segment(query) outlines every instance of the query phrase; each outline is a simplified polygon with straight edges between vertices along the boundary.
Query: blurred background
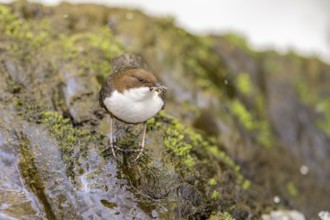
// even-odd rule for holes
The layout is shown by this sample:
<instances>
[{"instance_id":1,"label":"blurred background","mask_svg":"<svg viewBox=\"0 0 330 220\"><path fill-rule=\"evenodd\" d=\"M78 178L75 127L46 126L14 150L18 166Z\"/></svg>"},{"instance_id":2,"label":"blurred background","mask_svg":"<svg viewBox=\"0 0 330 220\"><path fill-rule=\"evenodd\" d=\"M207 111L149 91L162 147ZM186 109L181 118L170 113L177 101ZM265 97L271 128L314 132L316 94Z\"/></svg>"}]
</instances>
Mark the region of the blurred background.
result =
<instances>
[{"instance_id":1,"label":"blurred background","mask_svg":"<svg viewBox=\"0 0 330 220\"><path fill-rule=\"evenodd\" d=\"M65 2L78 3L90 3L106 5L112 7L116 6L130 8L137 8L142 10L148 14L158 16L173 16L179 25L191 32L201 34L234 32L246 37L249 43L256 49L262 50L273 48L284 53L291 49L301 54L318 56L329 63L330 61L330 16L329 11L330 5L330 1L326 0L292 0L288 1L282 0L253 0L247 1L243 0L221 1L216 0L182 1L171 0L165 1L143 0L99 0L95 1L83 0L69 0ZM62 1L56 0L37 0L32 2L36 2L49 5L56 5ZM13 2L9 0L0 0L0 2L6 3Z\"/></svg>"}]
</instances>

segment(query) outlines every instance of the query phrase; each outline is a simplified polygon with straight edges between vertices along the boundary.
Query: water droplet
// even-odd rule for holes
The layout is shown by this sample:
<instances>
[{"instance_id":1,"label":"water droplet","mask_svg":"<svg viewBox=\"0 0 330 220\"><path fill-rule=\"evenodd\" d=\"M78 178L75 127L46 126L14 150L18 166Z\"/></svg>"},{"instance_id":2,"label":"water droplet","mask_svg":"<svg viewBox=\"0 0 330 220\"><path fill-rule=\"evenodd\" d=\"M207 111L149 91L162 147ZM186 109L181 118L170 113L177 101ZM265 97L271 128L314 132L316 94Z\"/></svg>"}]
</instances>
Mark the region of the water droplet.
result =
<instances>
[{"instance_id":1,"label":"water droplet","mask_svg":"<svg viewBox=\"0 0 330 220\"><path fill-rule=\"evenodd\" d=\"M304 175L308 174L309 170L309 169L306 165L302 165L300 168L300 172L303 176Z\"/></svg>"},{"instance_id":2,"label":"water droplet","mask_svg":"<svg viewBox=\"0 0 330 220\"><path fill-rule=\"evenodd\" d=\"M279 196L275 196L273 199L274 203L278 204L279 202L280 204L281 200Z\"/></svg>"}]
</instances>

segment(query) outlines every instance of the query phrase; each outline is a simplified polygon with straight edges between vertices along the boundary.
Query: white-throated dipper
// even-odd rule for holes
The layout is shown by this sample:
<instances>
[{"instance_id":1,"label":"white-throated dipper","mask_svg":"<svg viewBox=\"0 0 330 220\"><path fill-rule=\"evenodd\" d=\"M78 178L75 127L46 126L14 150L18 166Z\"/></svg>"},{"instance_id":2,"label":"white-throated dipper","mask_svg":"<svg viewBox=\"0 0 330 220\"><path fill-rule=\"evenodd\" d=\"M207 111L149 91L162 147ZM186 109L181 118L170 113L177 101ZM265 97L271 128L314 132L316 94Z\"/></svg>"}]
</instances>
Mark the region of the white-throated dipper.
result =
<instances>
[{"instance_id":1,"label":"white-throated dipper","mask_svg":"<svg viewBox=\"0 0 330 220\"><path fill-rule=\"evenodd\" d=\"M146 132L146 121L156 115L164 106L164 102L163 98L167 88L159 83L156 78L148 69L142 58L138 56L130 54L125 54L116 57L111 60L112 68L112 73L104 82L100 91L99 98L99 104L110 114L110 146L114 157L116 157L113 140L113 126L112 124L113 118L129 124L134 124L143 123L143 134L139 152L135 160L139 158L144 149Z\"/></svg>"}]
</instances>

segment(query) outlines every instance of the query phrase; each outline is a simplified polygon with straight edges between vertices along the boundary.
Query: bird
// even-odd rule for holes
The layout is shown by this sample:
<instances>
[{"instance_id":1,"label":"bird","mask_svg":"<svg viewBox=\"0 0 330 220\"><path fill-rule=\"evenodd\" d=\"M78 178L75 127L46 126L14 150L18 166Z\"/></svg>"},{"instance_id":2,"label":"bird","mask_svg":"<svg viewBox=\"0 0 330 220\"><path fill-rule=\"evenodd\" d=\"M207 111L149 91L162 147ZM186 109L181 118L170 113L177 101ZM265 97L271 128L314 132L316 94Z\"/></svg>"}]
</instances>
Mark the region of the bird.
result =
<instances>
[{"instance_id":1,"label":"bird","mask_svg":"<svg viewBox=\"0 0 330 220\"><path fill-rule=\"evenodd\" d=\"M99 105L105 109L109 116L110 129L109 130L110 147L113 155L116 158L115 148L113 138L113 120L115 119L128 124L138 124L143 123L143 133L138 154L134 160L138 160L144 150L146 135L146 122L165 107L164 96L168 89L160 83L159 83L154 74L150 71L142 57L134 54L122 54L111 59L112 73L102 84L99 94Z\"/></svg>"}]
</instances>

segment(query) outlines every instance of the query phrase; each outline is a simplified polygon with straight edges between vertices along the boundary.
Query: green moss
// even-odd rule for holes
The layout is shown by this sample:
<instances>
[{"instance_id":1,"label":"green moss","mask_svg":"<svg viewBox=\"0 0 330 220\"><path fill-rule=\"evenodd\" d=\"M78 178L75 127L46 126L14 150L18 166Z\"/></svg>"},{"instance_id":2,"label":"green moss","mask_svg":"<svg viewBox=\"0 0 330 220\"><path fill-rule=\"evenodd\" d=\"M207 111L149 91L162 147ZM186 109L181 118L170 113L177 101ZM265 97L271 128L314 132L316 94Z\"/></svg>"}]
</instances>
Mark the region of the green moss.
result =
<instances>
[{"instance_id":1,"label":"green moss","mask_svg":"<svg viewBox=\"0 0 330 220\"><path fill-rule=\"evenodd\" d=\"M249 187L249 184L240 173L240 168L225 152L220 150L219 147L213 144L203 138L202 136L191 129L183 125L176 119L168 115L164 112L161 112L158 116L158 120L160 119L164 122L168 122L168 126L163 126L163 128L166 127L164 141L165 146L167 151L175 156L177 163L176 167L182 167L190 172L196 165L206 163L201 159L195 157L196 152L199 152L203 154L202 158L212 158L216 161L220 161L231 170L235 175L236 180L238 185L246 189ZM207 179L206 184L212 187L216 186L216 181L214 177ZM210 192L212 195L213 191Z\"/></svg>"},{"instance_id":2,"label":"green moss","mask_svg":"<svg viewBox=\"0 0 330 220\"><path fill-rule=\"evenodd\" d=\"M252 183L248 180L244 180L242 184L243 189L248 190L250 188L251 184Z\"/></svg>"},{"instance_id":3,"label":"green moss","mask_svg":"<svg viewBox=\"0 0 330 220\"><path fill-rule=\"evenodd\" d=\"M51 27L51 18L45 17L35 20L26 20L19 18L14 14L5 6L1 6L0 23L0 32L5 34L2 39L7 50L15 57L21 57L26 63L37 62L41 62L32 55L38 53L41 58L45 52L50 59L42 61L55 70L58 65L63 65L63 62L70 62L76 72L82 74L96 74L102 82L109 74L112 68L110 62L111 58L123 52L123 45L114 37L109 28L104 26L96 28L94 32L87 32L69 33L65 32L58 34L55 29Z\"/></svg>"},{"instance_id":4,"label":"green moss","mask_svg":"<svg viewBox=\"0 0 330 220\"><path fill-rule=\"evenodd\" d=\"M19 31L20 25L21 27L21 22L14 13L13 14L7 6L0 5L0 32L3 34L11 36L13 35L15 36Z\"/></svg>"},{"instance_id":5,"label":"green moss","mask_svg":"<svg viewBox=\"0 0 330 220\"><path fill-rule=\"evenodd\" d=\"M299 194L298 190L295 185L292 181L289 181L286 186L287 188L288 193L293 197L299 196L297 195Z\"/></svg>"},{"instance_id":6,"label":"green moss","mask_svg":"<svg viewBox=\"0 0 330 220\"><path fill-rule=\"evenodd\" d=\"M80 164L77 164L77 156L79 156L76 152L84 152L85 150L84 148L92 141L97 141L98 137L96 136L92 138L90 135L90 131L73 127L69 119L64 118L58 112L48 111L44 111L41 116L41 122L49 129L51 136L55 138L58 142L61 148L62 153L64 161L68 164L68 170L69 176L73 176L74 171L72 170L76 167L79 171Z\"/></svg>"},{"instance_id":7,"label":"green moss","mask_svg":"<svg viewBox=\"0 0 330 220\"><path fill-rule=\"evenodd\" d=\"M248 130L252 130L256 127L252 116L250 113L241 102L236 99L232 101L231 105L231 109L234 116L238 118L240 122L243 126L245 128Z\"/></svg>"},{"instance_id":8,"label":"green moss","mask_svg":"<svg viewBox=\"0 0 330 220\"><path fill-rule=\"evenodd\" d=\"M9 79L8 78L7 83L8 87L6 89L10 91L8 92L15 93L19 93L23 87L22 85L15 82Z\"/></svg>"},{"instance_id":9,"label":"green moss","mask_svg":"<svg viewBox=\"0 0 330 220\"><path fill-rule=\"evenodd\" d=\"M240 73L237 77L235 82L238 89L242 94L247 95L251 94L252 90L252 86L253 87L251 82L250 77L248 73Z\"/></svg>"},{"instance_id":10,"label":"green moss","mask_svg":"<svg viewBox=\"0 0 330 220\"><path fill-rule=\"evenodd\" d=\"M26 49L27 48L31 50L37 50L42 47L48 44L50 40L49 35L51 32L47 20L43 19L36 21L27 21L20 18L10 11L8 7L0 5L0 32L4 34L4 39L7 43L5 45L8 50L18 53L23 54ZM28 59L30 55L25 53L25 59Z\"/></svg>"},{"instance_id":11,"label":"green moss","mask_svg":"<svg viewBox=\"0 0 330 220\"><path fill-rule=\"evenodd\" d=\"M178 69L178 71L185 73L184 76L183 81L189 80L192 85L196 85L200 88L219 93L219 82L223 82L225 73L224 69L221 66L221 60L214 50L211 37L196 37L182 29L174 26L167 26L165 31L155 37L159 38L160 46L160 50L163 50L165 55L167 54L171 54L170 56L164 58L170 65ZM163 27L163 22L157 22L156 25ZM181 42L173 48L173 46L172 42Z\"/></svg>"},{"instance_id":12,"label":"green moss","mask_svg":"<svg viewBox=\"0 0 330 220\"><path fill-rule=\"evenodd\" d=\"M155 120L155 118L152 118L148 120L147 123L147 130L157 129L161 128L162 125L161 122Z\"/></svg>"},{"instance_id":13,"label":"green moss","mask_svg":"<svg viewBox=\"0 0 330 220\"><path fill-rule=\"evenodd\" d=\"M259 133L258 134L257 138L258 142L264 146L264 147L268 148L272 146L274 142L274 138L272 132L271 134L271 130L269 126L269 122L265 120L260 120L257 125Z\"/></svg>"},{"instance_id":14,"label":"green moss","mask_svg":"<svg viewBox=\"0 0 330 220\"><path fill-rule=\"evenodd\" d=\"M220 151L217 146L212 145L207 141L204 140L201 135L195 132L191 129L182 125L177 119L172 118L168 115L162 114L162 117L166 117L166 120L171 119L171 126L167 128L165 134L165 138L164 143L167 150L180 158L183 164L189 169L193 168L197 160L191 155L192 149L203 149L205 150L215 157L222 160L227 164L231 166L235 163L223 152Z\"/></svg>"},{"instance_id":15,"label":"green moss","mask_svg":"<svg viewBox=\"0 0 330 220\"><path fill-rule=\"evenodd\" d=\"M167 150L168 151L181 158L181 162L187 167L185 168L191 169L194 165L195 163L193 158L191 157L190 152L192 148L192 145L184 141L185 135L184 127L176 123L178 122L174 122L173 124L174 128L170 127L166 130L164 143Z\"/></svg>"},{"instance_id":16,"label":"green moss","mask_svg":"<svg viewBox=\"0 0 330 220\"><path fill-rule=\"evenodd\" d=\"M211 194L211 199L216 200L220 199L220 193L216 190L214 190Z\"/></svg>"},{"instance_id":17,"label":"green moss","mask_svg":"<svg viewBox=\"0 0 330 220\"><path fill-rule=\"evenodd\" d=\"M102 77L102 81L108 77L112 70L112 67L109 61L105 60L100 60L96 62L94 68L93 68L96 72L100 73L100 74Z\"/></svg>"},{"instance_id":18,"label":"green moss","mask_svg":"<svg viewBox=\"0 0 330 220\"><path fill-rule=\"evenodd\" d=\"M206 147L206 150L211 153L214 158L218 161L221 161L229 167L230 167L233 169L237 182L243 189L247 189L248 186L249 188L249 181L244 179L240 172L240 167L224 152L220 150L219 149L218 147L213 145L210 145ZM215 182L211 179L208 184L213 183Z\"/></svg>"},{"instance_id":19,"label":"green moss","mask_svg":"<svg viewBox=\"0 0 330 220\"><path fill-rule=\"evenodd\" d=\"M217 183L215 179L213 178L212 177L209 181L209 185L211 186L215 186Z\"/></svg>"},{"instance_id":20,"label":"green moss","mask_svg":"<svg viewBox=\"0 0 330 220\"><path fill-rule=\"evenodd\" d=\"M189 57L186 61L187 68L191 69L196 74L196 78L197 77L201 79L205 78L207 75L207 71L199 64L197 59L192 57Z\"/></svg>"},{"instance_id":21,"label":"green moss","mask_svg":"<svg viewBox=\"0 0 330 220\"><path fill-rule=\"evenodd\" d=\"M139 140L139 134L141 133L136 130L135 131L131 130L128 130L122 137L118 138L117 143L117 145L124 149L128 149L128 148L132 149L134 147L138 147L138 145L137 141Z\"/></svg>"},{"instance_id":22,"label":"green moss","mask_svg":"<svg viewBox=\"0 0 330 220\"><path fill-rule=\"evenodd\" d=\"M62 56L59 58L65 62L70 62L70 64L74 64L77 69L77 72L82 75L89 74L93 75L97 75L99 81L103 82L106 77L108 77L111 72L112 68L110 61L113 57L119 54L123 53L124 49L122 44L114 37L109 28L101 27L96 30L93 33L89 32L81 32L70 35L61 34L60 39L59 47L63 49ZM88 53L88 56L85 54Z\"/></svg>"},{"instance_id":23,"label":"green moss","mask_svg":"<svg viewBox=\"0 0 330 220\"><path fill-rule=\"evenodd\" d=\"M236 219L232 217L230 213L226 212L219 212L221 211L217 212L217 213L210 216L209 220L234 220Z\"/></svg>"},{"instance_id":24,"label":"green moss","mask_svg":"<svg viewBox=\"0 0 330 220\"><path fill-rule=\"evenodd\" d=\"M227 212L223 212L225 213L221 213L219 216L218 220L236 220Z\"/></svg>"},{"instance_id":25,"label":"green moss","mask_svg":"<svg viewBox=\"0 0 330 220\"><path fill-rule=\"evenodd\" d=\"M123 52L123 47L121 43L114 37L108 28L102 27L95 31L95 33L86 32L78 33L69 36L65 35L61 35L60 39L61 43L64 47L65 51L63 59L68 60L76 58L81 54L85 52L90 52L94 50L100 50L105 56L105 60L110 60L114 56ZM108 63L103 60L99 64L99 68L103 69L103 71L108 71L109 69Z\"/></svg>"},{"instance_id":26,"label":"green moss","mask_svg":"<svg viewBox=\"0 0 330 220\"><path fill-rule=\"evenodd\" d=\"M51 135L60 141L62 149L67 153L72 153L75 145L76 145L78 141L75 137L77 134L76 130L74 129L70 123L70 119L64 119L58 112L54 112L48 111L42 113L42 123L46 124L49 129L50 129Z\"/></svg>"},{"instance_id":27,"label":"green moss","mask_svg":"<svg viewBox=\"0 0 330 220\"><path fill-rule=\"evenodd\" d=\"M299 96L303 103L310 106L314 106L315 110L316 110L323 114L323 118L322 116L321 119L316 120L316 125L325 133L330 137L330 101L329 101L316 93L315 90L311 89L310 87L305 80L301 79L297 79L296 82L295 87Z\"/></svg>"},{"instance_id":28,"label":"green moss","mask_svg":"<svg viewBox=\"0 0 330 220\"><path fill-rule=\"evenodd\" d=\"M168 115L163 111L158 117L158 121L160 118L163 122L167 122L166 126L162 127L166 129L165 132L164 143L167 151L173 155L173 161L178 172L185 176L191 178L195 175L199 177L195 180L195 184L204 186L203 187L202 191L205 191L207 195L204 202L212 204L221 199L219 191L215 188L217 184L215 177L208 178L209 175L217 175L212 172L208 173L199 174L199 169L195 166L205 166L207 163L204 158L213 158L214 161L220 161L231 169L235 176L236 181L240 186L244 179L240 173L235 169L236 165L233 160L230 159L227 154L219 150L217 146L211 144L200 135L191 129L183 125L176 119ZM203 156L199 155L197 158L197 152L201 153Z\"/></svg>"},{"instance_id":29,"label":"green moss","mask_svg":"<svg viewBox=\"0 0 330 220\"><path fill-rule=\"evenodd\" d=\"M261 145L267 148L273 146L275 139L268 121L267 116L264 98L261 91L257 86L252 84L249 73L240 73L235 80L235 86L241 96L242 102L235 98L231 103L231 109L234 115L239 121L242 126L248 131L252 131L257 134L256 139ZM248 110L243 103L248 103Z\"/></svg>"},{"instance_id":30,"label":"green moss","mask_svg":"<svg viewBox=\"0 0 330 220\"><path fill-rule=\"evenodd\" d=\"M242 49L250 54L252 54L253 53L246 39L242 37L243 36L235 33L229 33L224 35L224 38L229 41L229 43Z\"/></svg>"}]
</instances>

